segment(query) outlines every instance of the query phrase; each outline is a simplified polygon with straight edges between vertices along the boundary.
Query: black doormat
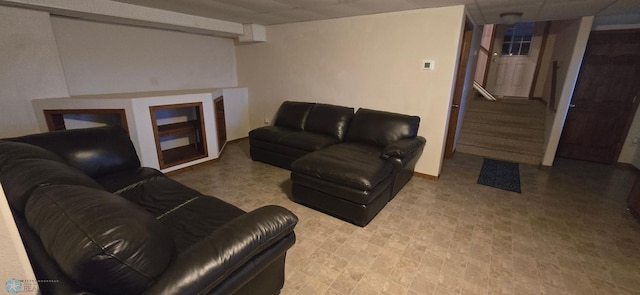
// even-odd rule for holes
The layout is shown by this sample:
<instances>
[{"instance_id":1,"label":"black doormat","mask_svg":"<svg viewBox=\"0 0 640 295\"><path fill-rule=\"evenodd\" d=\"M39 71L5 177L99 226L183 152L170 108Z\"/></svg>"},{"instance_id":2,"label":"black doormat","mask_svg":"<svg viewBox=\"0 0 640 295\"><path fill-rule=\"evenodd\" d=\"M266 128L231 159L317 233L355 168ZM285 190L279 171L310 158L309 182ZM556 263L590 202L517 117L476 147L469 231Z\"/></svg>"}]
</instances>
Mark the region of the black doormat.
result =
<instances>
[{"instance_id":1,"label":"black doormat","mask_svg":"<svg viewBox=\"0 0 640 295\"><path fill-rule=\"evenodd\" d=\"M519 171L519 164L517 163L508 162L490 159L485 158L481 170L477 183L480 184L505 190L514 192L521 193Z\"/></svg>"}]
</instances>

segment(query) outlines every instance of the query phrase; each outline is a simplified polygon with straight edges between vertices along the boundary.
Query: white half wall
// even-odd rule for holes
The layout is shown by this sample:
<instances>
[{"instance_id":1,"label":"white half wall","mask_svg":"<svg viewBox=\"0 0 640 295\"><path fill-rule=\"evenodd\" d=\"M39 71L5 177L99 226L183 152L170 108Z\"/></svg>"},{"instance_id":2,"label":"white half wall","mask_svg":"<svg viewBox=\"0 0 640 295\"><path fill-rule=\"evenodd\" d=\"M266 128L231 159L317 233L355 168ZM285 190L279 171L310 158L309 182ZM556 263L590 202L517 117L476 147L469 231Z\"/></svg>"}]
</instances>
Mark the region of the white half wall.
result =
<instances>
[{"instance_id":1,"label":"white half wall","mask_svg":"<svg viewBox=\"0 0 640 295\"><path fill-rule=\"evenodd\" d=\"M237 87L236 63L234 39L224 38L157 29L114 24L101 23L53 16L51 20L69 89L69 95L76 95L139 92L190 89Z\"/></svg>"},{"instance_id":2,"label":"white half wall","mask_svg":"<svg viewBox=\"0 0 640 295\"><path fill-rule=\"evenodd\" d=\"M421 120L419 134L427 139L425 150L416 168L417 172L435 176L440 174L459 47L464 19L464 5L439 8L418 10L271 26L267 26L268 42L264 43L237 46L239 86L249 88L249 107L251 128L262 126L265 119L270 120L283 100L309 101L382 110L420 116ZM422 60L435 60L435 69L430 71L421 70Z\"/></svg>"},{"instance_id":3,"label":"white half wall","mask_svg":"<svg viewBox=\"0 0 640 295\"><path fill-rule=\"evenodd\" d=\"M39 132L38 126L31 103L31 99L61 96L68 96L67 87L53 32L48 13L23 9L0 6L0 128L0 138L10 137Z\"/></svg>"}]
</instances>

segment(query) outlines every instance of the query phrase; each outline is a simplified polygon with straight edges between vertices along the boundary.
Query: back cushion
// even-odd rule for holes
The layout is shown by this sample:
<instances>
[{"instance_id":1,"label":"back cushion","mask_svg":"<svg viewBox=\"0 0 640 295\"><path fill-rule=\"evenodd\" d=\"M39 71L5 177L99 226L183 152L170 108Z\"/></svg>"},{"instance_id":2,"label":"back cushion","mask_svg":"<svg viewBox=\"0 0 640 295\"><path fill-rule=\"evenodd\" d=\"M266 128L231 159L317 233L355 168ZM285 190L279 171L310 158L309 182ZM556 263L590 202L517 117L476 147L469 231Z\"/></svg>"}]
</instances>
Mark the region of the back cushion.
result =
<instances>
[{"instance_id":1,"label":"back cushion","mask_svg":"<svg viewBox=\"0 0 640 295\"><path fill-rule=\"evenodd\" d=\"M303 130L308 116L310 111L314 104L313 103L284 101L278 111L274 122L274 126L283 127L292 129L297 130Z\"/></svg>"},{"instance_id":2,"label":"back cushion","mask_svg":"<svg viewBox=\"0 0 640 295\"><path fill-rule=\"evenodd\" d=\"M8 201L12 208L24 214L25 207L33 191L39 187L54 184L67 184L80 185L102 190L102 186L80 171L74 168L62 163L46 159L25 159L15 160L5 164L0 170L0 178Z\"/></svg>"},{"instance_id":3,"label":"back cushion","mask_svg":"<svg viewBox=\"0 0 640 295\"><path fill-rule=\"evenodd\" d=\"M32 144L53 152L62 158L70 165L82 171L93 178L120 171L139 167L140 163L133 145L128 135L121 127L113 126L105 127L65 130L31 135L9 139L12 141Z\"/></svg>"},{"instance_id":4,"label":"back cushion","mask_svg":"<svg viewBox=\"0 0 640 295\"><path fill-rule=\"evenodd\" d=\"M346 132L347 127L354 114L354 108L324 104L316 104L310 111L304 130L325 134L336 138L342 140Z\"/></svg>"},{"instance_id":5,"label":"back cushion","mask_svg":"<svg viewBox=\"0 0 640 295\"><path fill-rule=\"evenodd\" d=\"M138 294L151 285L160 274L165 270L175 253L175 247L163 225L148 213L125 199L106 192L85 187L64 185L55 185L37 189L27 204L26 211L26 218L29 224L39 236L46 250L64 272L81 286L94 292L102 294Z\"/></svg>"},{"instance_id":6,"label":"back cushion","mask_svg":"<svg viewBox=\"0 0 640 295\"><path fill-rule=\"evenodd\" d=\"M34 158L41 159L46 159L59 162L64 162L64 160L57 155L49 151L37 146L24 143L0 140L0 170L5 165L10 162L14 160L23 159L30 159Z\"/></svg>"},{"instance_id":7,"label":"back cushion","mask_svg":"<svg viewBox=\"0 0 640 295\"><path fill-rule=\"evenodd\" d=\"M405 138L412 138L416 136L418 131L420 121L420 117L395 113L365 109L360 108L355 114L348 129L345 141L352 142L357 142L371 145L383 148L396 141Z\"/></svg>"}]
</instances>

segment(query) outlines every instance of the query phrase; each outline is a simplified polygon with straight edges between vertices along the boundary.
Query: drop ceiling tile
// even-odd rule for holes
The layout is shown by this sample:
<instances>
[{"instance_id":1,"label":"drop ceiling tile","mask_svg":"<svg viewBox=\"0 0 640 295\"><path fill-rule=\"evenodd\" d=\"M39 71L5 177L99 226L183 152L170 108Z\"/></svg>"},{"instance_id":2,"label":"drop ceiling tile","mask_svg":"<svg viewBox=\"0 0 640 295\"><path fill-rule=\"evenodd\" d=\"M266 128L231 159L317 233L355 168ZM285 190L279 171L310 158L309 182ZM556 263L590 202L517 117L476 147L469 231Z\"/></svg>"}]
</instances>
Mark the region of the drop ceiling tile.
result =
<instances>
[{"instance_id":1,"label":"drop ceiling tile","mask_svg":"<svg viewBox=\"0 0 640 295\"><path fill-rule=\"evenodd\" d=\"M244 8L262 13L270 12L275 11L286 9L290 9L291 6L272 0L216 0L230 5L239 6Z\"/></svg>"},{"instance_id":2,"label":"drop ceiling tile","mask_svg":"<svg viewBox=\"0 0 640 295\"><path fill-rule=\"evenodd\" d=\"M417 9L422 8L414 3L402 0L395 0L391 1L387 0L361 0L356 2L351 3L351 5L364 9L372 13L380 13L397 11L406 10Z\"/></svg>"},{"instance_id":3,"label":"drop ceiling tile","mask_svg":"<svg viewBox=\"0 0 640 295\"><path fill-rule=\"evenodd\" d=\"M348 4L337 4L335 5L331 5L318 7L314 7L308 8L308 10L320 14L333 18L345 17L352 16L363 15L368 13L367 11L361 8Z\"/></svg>"},{"instance_id":4,"label":"drop ceiling tile","mask_svg":"<svg viewBox=\"0 0 640 295\"><path fill-rule=\"evenodd\" d=\"M347 1L337 0L274 0L280 2L292 7L301 8L315 7L335 5L344 2L353 2L354 0Z\"/></svg>"},{"instance_id":5,"label":"drop ceiling tile","mask_svg":"<svg viewBox=\"0 0 640 295\"><path fill-rule=\"evenodd\" d=\"M326 16L320 14L315 12L299 8L293 8L295 9L281 10L270 13L273 15L287 19L291 20L291 22L299 22L326 19Z\"/></svg>"},{"instance_id":6,"label":"drop ceiling tile","mask_svg":"<svg viewBox=\"0 0 640 295\"><path fill-rule=\"evenodd\" d=\"M447 6L462 5L471 4L475 3L475 0L407 0L407 1L415 4L421 8L425 8L442 7Z\"/></svg>"},{"instance_id":7,"label":"drop ceiling tile","mask_svg":"<svg viewBox=\"0 0 640 295\"><path fill-rule=\"evenodd\" d=\"M291 22L291 20L284 17L274 15L270 13L260 13L262 14L258 14L243 16L241 17L249 19L252 21L249 23L254 23L264 25L272 25L281 24L289 22Z\"/></svg>"},{"instance_id":8,"label":"drop ceiling tile","mask_svg":"<svg viewBox=\"0 0 640 295\"><path fill-rule=\"evenodd\" d=\"M626 14L639 14L640 18L640 0L619 0L612 3L613 4L603 9L599 14L605 15Z\"/></svg>"},{"instance_id":9,"label":"drop ceiling tile","mask_svg":"<svg viewBox=\"0 0 640 295\"><path fill-rule=\"evenodd\" d=\"M609 5L610 1L594 0L564 0L566 1L551 2L547 2L540 8L540 15L544 17L547 20L576 18L583 16L594 15Z\"/></svg>"}]
</instances>

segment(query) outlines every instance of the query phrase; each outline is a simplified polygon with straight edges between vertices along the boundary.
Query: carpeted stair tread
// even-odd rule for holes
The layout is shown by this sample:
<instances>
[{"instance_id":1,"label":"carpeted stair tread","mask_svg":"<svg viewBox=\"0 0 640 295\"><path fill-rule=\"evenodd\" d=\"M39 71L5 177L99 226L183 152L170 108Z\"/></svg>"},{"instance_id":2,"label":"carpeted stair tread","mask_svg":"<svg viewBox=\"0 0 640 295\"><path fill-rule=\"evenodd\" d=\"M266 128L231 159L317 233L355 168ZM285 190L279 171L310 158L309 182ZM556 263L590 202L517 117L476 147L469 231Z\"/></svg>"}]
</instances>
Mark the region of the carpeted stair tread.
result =
<instances>
[{"instance_id":1,"label":"carpeted stair tread","mask_svg":"<svg viewBox=\"0 0 640 295\"><path fill-rule=\"evenodd\" d=\"M502 125L525 128L538 129L544 130L544 118L540 117L532 117L520 115L510 114L491 113L481 112L477 112L469 108L465 114L464 119L466 123L481 123L498 125Z\"/></svg>"},{"instance_id":2,"label":"carpeted stair tread","mask_svg":"<svg viewBox=\"0 0 640 295\"><path fill-rule=\"evenodd\" d=\"M464 126L461 132L461 136L465 136L462 134L474 134L513 139L517 139L525 141L538 142L544 142L544 130L520 127L516 127L503 125L498 125L483 123L475 123Z\"/></svg>"},{"instance_id":3,"label":"carpeted stair tread","mask_svg":"<svg viewBox=\"0 0 640 295\"><path fill-rule=\"evenodd\" d=\"M499 100L496 102L489 101L482 99L473 99L469 105L469 109L479 112L492 113L506 113L531 117L537 117L544 118L546 114L545 107L543 104L537 101L525 100Z\"/></svg>"},{"instance_id":4,"label":"carpeted stair tread","mask_svg":"<svg viewBox=\"0 0 640 295\"><path fill-rule=\"evenodd\" d=\"M539 165L541 162L541 156L520 153L501 150L497 150L493 149L475 146L471 146L463 144L457 144L456 149L457 152L470 154L497 159L514 162L536 165Z\"/></svg>"},{"instance_id":5,"label":"carpeted stair tread","mask_svg":"<svg viewBox=\"0 0 640 295\"><path fill-rule=\"evenodd\" d=\"M458 144L463 144L470 145L492 149L508 151L533 155L541 155L543 143L541 142L534 142L515 139L487 136L476 134L465 134L459 138Z\"/></svg>"}]
</instances>

